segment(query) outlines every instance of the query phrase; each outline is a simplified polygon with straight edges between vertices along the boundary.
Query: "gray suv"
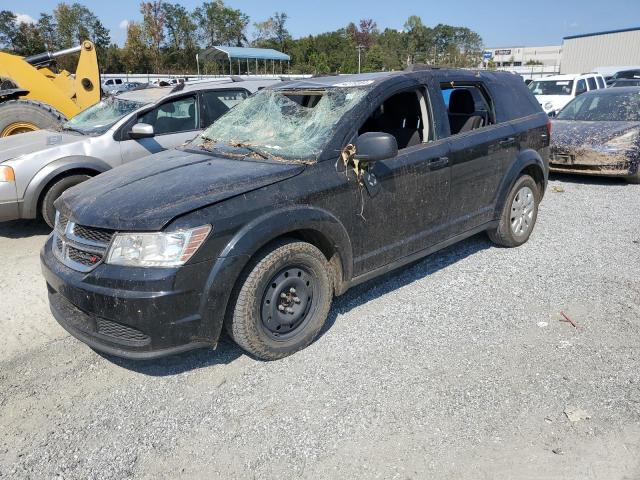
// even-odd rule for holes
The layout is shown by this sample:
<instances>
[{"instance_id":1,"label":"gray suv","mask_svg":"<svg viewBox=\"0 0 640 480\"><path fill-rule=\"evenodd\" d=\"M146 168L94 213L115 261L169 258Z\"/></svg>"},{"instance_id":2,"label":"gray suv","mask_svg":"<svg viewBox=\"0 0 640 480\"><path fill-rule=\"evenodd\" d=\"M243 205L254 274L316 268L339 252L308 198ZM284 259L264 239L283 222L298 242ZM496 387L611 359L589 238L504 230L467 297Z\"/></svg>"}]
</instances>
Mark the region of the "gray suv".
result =
<instances>
[{"instance_id":1,"label":"gray suv","mask_svg":"<svg viewBox=\"0 0 640 480\"><path fill-rule=\"evenodd\" d=\"M104 99L64 124L60 131L41 130L0 139L0 222L23 218L28 219L40 216L53 228L55 217L54 202L66 189L114 167L166 149L174 148L190 140L224 113L253 93L280 80L243 80L227 78L223 79L192 82L172 87L152 88L128 92Z\"/></svg>"}]
</instances>

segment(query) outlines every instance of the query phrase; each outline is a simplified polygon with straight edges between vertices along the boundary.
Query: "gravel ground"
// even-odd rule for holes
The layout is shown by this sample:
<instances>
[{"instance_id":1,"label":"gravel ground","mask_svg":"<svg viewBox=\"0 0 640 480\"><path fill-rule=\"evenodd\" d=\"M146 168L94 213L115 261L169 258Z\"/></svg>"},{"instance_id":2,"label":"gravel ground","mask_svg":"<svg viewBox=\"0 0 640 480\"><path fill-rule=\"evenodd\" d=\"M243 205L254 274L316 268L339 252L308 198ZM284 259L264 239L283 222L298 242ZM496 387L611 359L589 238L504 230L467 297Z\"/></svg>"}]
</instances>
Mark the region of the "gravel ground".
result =
<instances>
[{"instance_id":1,"label":"gravel ground","mask_svg":"<svg viewBox=\"0 0 640 480\"><path fill-rule=\"evenodd\" d=\"M407 268L352 290L334 302L328 327L314 345L291 357L275 362L257 362L226 341L216 351L204 350L152 362L138 363L103 357L67 335L48 314L44 283L39 275L38 252L47 232L37 224L20 222L0 226L0 326L0 478L124 479L220 478L513 479L640 479L640 219L640 187L613 181L556 176L541 207L537 227L529 243L518 249L495 249L481 234ZM579 327L561 321L560 310L566 312ZM575 410L575 423L565 413Z\"/></svg>"}]
</instances>

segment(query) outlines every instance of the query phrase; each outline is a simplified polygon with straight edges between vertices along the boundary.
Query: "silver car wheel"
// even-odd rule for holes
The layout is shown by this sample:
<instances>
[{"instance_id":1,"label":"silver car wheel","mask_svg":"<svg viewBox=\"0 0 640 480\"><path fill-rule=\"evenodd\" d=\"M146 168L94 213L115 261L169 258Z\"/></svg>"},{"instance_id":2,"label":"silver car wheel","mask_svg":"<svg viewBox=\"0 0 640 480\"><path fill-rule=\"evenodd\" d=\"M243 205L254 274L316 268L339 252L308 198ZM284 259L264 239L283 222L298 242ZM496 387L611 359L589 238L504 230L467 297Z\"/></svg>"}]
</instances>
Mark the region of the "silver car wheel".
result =
<instances>
[{"instance_id":1,"label":"silver car wheel","mask_svg":"<svg viewBox=\"0 0 640 480\"><path fill-rule=\"evenodd\" d=\"M533 221L535 209L535 196L531 188L527 186L523 186L516 194L512 202L510 219L511 231L515 236L520 237L527 235L533 226Z\"/></svg>"}]
</instances>

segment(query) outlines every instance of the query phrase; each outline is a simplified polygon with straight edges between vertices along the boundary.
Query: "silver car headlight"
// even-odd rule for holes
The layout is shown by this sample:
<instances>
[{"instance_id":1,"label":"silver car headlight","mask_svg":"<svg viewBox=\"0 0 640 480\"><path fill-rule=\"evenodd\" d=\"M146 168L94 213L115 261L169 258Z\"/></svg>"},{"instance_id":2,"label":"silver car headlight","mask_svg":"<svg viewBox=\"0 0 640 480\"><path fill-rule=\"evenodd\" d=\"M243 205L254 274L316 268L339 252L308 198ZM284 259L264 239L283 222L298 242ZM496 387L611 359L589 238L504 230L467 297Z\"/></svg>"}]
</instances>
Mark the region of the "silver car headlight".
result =
<instances>
[{"instance_id":1,"label":"silver car headlight","mask_svg":"<svg viewBox=\"0 0 640 480\"><path fill-rule=\"evenodd\" d=\"M191 258L206 239L212 228L209 224L191 229L169 232L139 233L119 233L114 235L106 259L106 263L116 265L146 267L172 267L181 266Z\"/></svg>"}]
</instances>

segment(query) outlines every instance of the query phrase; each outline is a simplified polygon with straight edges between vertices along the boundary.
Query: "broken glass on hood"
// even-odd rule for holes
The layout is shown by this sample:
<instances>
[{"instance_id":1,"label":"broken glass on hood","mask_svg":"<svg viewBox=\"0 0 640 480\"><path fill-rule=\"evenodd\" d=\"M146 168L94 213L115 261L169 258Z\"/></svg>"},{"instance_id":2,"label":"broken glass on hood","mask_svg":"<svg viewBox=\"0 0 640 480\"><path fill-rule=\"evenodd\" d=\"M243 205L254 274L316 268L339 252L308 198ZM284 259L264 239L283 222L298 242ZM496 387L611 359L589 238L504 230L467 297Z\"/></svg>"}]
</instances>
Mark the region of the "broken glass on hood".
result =
<instances>
[{"instance_id":1,"label":"broken glass on hood","mask_svg":"<svg viewBox=\"0 0 640 480\"><path fill-rule=\"evenodd\" d=\"M239 104L219 119L194 140L194 145L208 150L219 144L245 148L259 156L290 161L298 161L311 162L316 161L323 148L333 135L339 120L359 103L368 92L367 88L346 88L332 87L320 89L263 90Z\"/></svg>"}]
</instances>

